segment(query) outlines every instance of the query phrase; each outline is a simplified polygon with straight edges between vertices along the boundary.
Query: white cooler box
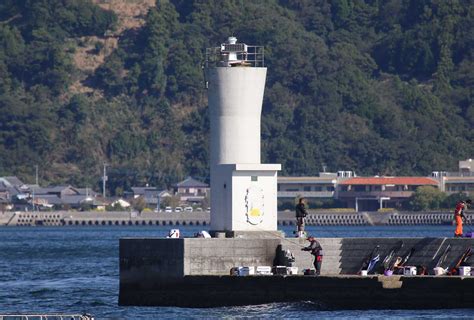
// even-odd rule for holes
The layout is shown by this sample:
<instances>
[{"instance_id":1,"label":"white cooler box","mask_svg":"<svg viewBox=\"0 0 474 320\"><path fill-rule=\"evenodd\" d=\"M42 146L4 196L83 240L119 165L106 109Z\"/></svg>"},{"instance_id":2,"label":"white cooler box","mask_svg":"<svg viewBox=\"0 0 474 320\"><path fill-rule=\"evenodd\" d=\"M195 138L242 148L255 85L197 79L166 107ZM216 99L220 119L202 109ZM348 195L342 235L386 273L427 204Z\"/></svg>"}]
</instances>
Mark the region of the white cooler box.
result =
<instances>
[{"instance_id":1,"label":"white cooler box","mask_svg":"<svg viewBox=\"0 0 474 320\"><path fill-rule=\"evenodd\" d=\"M254 275L255 273L255 267L253 266L249 266L251 267L239 267L239 271L238 275L241 276L245 276Z\"/></svg>"},{"instance_id":2,"label":"white cooler box","mask_svg":"<svg viewBox=\"0 0 474 320\"><path fill-rule=\"evenodd\" d=\"M255 272L258 275L272 275L272 267L270 266L257 266Z\"/></svg>"},{"instance_id":3,"label":"white cooler box","mask_svg":"<svg viewBox=\"0 0 474 320\"><path fill-rule=\"evenodd\" d=\"M404 273L402 273L406 276L412 276L417 274L417 271L415 266L407 266L405 267L404 268Z\"/></svg>"},{"instance_id":4,"label":"white cooler box","mask_svg":"<svg viewBox=\"0 0 474 320\"><path fill-rule=\"evenodd\" d=\"M462 276L470 276L471 274L471 267L469 266L463 266L459 267L459 275Z\"/></svg>"}]
</instances>

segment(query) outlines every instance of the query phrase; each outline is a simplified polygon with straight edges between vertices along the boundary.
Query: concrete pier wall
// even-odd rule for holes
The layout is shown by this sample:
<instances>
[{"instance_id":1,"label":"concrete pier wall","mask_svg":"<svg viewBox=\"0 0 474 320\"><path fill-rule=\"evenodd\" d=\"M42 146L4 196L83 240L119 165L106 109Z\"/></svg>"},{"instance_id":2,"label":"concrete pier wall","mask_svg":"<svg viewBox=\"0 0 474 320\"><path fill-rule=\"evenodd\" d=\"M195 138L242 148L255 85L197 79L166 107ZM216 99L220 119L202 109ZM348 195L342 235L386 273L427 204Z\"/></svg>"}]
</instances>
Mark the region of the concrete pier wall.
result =
<instances>
[{"instance_id":1,"label":"concrete pier wall","mask_svg":"<svg viewBox=\"0 0 474 320\"><path fill-rule=\"evenodd\" d=\"M307 244L303 240L287 238L259 239L207 239L193 238L189 239L120 239L120 294L119 303L123 305L166 305L204 307L208 306L252 304L281 301L315 300L328 307L347 308L405 308L470 307L474 306L474 277L449 276L445 277L424 276L406 277L394 276L390 277L378 276L361 277L356 275L365 257L378 245L381 262L391 249L402 241L403 245L396 255L402 256L414 248L413 254L406 264L416 266L423 265L431 271L447 247L451 247L446 259L440 266L450 269L466 249L474 246L474 239L432 238L343 238L318 238L325 252L322 270L323 278L302 276L302 269L312 267L312 256L300 249ZM265 276L235 277L229 276L230 267L238 266L280 265L281 250L288 250L294 253L300 273L296 276ZM449 304L443 300L453 300L452 296L459 296L456 302ZM331 300L337 296L337 303ZM375 271L383 272L376 266Z\"/></svg>"},{"instance_id":2,"label":"concrete pier wall","mask_svg":"<svg viewBox=\"0 0 474 320\"><path fill-rule=\"evenodd\" d=\"M125 238L120 240L120 253L121 271L128 271L127 262L131 256L138 271L141 264L140 259L144 259L143 265L148 266L151 260L155 261L156 270L165 266L176 265L170 269L183 271L176 276L193 275L229 275L230 269L236 266L249 266L283 264L279 260L279 250L290 250L295 257L295 261L293 265L299 267L300 273L304 269L313 268L313 258L311 254L300 250L309 242L295 238L251 239L230 238L226 239L213 238L209 239L197 238L171 239L141 239ZM397 252L395 256L403 256L413 249L413 254L407 264L415 266L424 265L431 271L448 245L450 249L446 260L441 266L445 268L452 267L454 263L468 247L474 247L474 239L433 238L322 238L318 239L324 251L322 270L322 275L351 274L357 274L364 260L373 250L375 246L379 246L380 263L389 252L402 241L404 246ZM158 275L167 277L171 275L164 269Z\"/></svg>"},{"instance_id":3,"label":"concrete pier wall","mask_svg":"<svg viewBox=\"0 0 474 320\"><path fill-rule=\"evenodd\" d=\"M365 277L353 276L312 277L308 276L255 276L243 277L221 276L187 276L173 282L162 283L160 287L146 290L129 284L120 284L119 305L139 306L213 307L262 304L276 302L287 302L312 301L315 308L326 310L349 309L419 309L474 308L474 277L454 277L440 276L411 277L395 276L390 277L378 276Z\"/></svg>"}]
</instances>

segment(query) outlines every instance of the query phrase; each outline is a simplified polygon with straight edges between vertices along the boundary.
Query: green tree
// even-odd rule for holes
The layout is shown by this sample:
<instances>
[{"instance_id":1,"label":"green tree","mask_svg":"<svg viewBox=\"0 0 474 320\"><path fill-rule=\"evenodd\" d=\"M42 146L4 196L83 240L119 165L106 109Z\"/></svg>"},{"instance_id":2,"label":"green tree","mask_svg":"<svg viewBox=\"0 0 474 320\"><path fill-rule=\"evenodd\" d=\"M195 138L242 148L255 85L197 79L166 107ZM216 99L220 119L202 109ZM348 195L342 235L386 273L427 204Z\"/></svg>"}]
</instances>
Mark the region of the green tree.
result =
<instances>
[{"instance_id":1,"label":"green tree","mask_svg":"<svg viewBox=\"0 0 474 320\"><path fill-rule=\"evenodd\" d=\"M452 209L454 213L454 209L457 203L468 198L468 197L469 196L464 193L458 192L460 193L455 193L448 196L444 199L443 203L443 207L448 209Z\"/></svg>"},{"instance_id":2,"label":"green tree","mask_svg":"<svg viewBox=\"0 0 474 320\"><path fill-rule=\"evenodd\" d=\"M412 210L419 211L437 209L441 208L443 202L446 196L445 194L438 189L430 186L421 186L423 187L418 187L411 197L409 203Z\"/></svg>"},{"instance_id":3,"label":"green tree","mask_svg":"<svg viewBox=\"0 0 474 320\"><path fill-rule=\"evenodd\" d=\"M133 199L131 204L133 208L134 209L138 211L141 215L141 213L146 207L146 202L144 198L144 197L141 196Z\"/></svg>"}]
</instances>

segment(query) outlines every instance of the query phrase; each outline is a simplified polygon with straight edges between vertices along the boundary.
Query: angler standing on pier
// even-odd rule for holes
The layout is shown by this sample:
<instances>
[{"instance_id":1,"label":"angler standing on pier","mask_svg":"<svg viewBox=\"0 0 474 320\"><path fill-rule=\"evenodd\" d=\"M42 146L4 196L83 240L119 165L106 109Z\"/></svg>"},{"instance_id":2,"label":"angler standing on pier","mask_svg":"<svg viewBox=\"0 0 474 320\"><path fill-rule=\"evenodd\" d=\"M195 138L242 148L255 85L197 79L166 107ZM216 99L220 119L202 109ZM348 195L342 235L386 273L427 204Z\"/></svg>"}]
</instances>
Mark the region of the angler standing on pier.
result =
<instances>
[{"instance_id":1,"label":"angler standing on pier","mask_svg":"<svg viewBox=\"0 0 474 320\"><path fill-rule=\"evenodd\" d=\"M306 208L305 199L306 198L301 197L299 200L298 204L296 205L295 210L297 222L297 229L298 233L300 232L304 232L304 224L305 226L304 219L308 213Z\"/></svg>"},{"instance_id":2,"label":"angler standing on pier","mask_svg":"<svg viewBox=\"0 0 474 320\"><path fill-rule=\"evenodd\" d=\"M323 256L323 250L319 242L312 236L310 236L306 239L311 242L308 246L301 249L303 251L310 251L311 253L314 257L314 262L313 264L315 268L316 275L320 275Z\"/></svg>"},{"instance_id":3,"label":"angler standing on pier","mask_svg":"<svg viewBox=\"0 0 474 320\"><path fill-rule=\"evenodd\" d=\"M471 205L472 201L469 199L466 200L458 202L455 208L454 216L456 223L456 227L454 236L457 237L462 237L463 235L463 220L465 220L464 211L466 209Z\"/></svg>"}]
</instances>

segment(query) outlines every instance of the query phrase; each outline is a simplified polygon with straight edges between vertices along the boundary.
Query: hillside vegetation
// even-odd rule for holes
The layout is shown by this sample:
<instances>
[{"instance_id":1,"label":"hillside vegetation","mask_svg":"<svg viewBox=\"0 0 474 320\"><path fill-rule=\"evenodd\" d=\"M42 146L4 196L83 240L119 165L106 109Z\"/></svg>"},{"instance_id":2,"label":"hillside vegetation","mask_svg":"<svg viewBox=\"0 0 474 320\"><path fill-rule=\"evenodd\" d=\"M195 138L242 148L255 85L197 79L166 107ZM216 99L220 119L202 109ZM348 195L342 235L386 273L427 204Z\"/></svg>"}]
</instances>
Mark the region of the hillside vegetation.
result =
<instances>
[{"instance_id":1,"label":"hillside vegetation","mask_svg":"<svg viewBox=\"0 0 474 320\"><path fill-rule=\"evenodd\" d=\"M5 0L0 3L0 175L16 175L28 182L34 182L34 166L39 164L41 184L62 183L98 187L103 163L108 163L109 189L112 194L118 194L133 185L149 184L164 187L189 175L205 181L209 175L209 123L202 68L204 48L220 45L230 34L245 43L265 46L265 60L268 71L262 118L262 162L282 163L284 175L315 175L320 171L353 170L360 175L427 175L434 170L457 170L457 161L474 156L474 3L469 0L267 0L259 1L229 0L160 0L143 15L140 23L127 27L105 1L67 0ZM83 53L100 56L88 64L80 64ZM116 43L107 46L107 41L112 37Z\"/></svg>"}]
</instances>

